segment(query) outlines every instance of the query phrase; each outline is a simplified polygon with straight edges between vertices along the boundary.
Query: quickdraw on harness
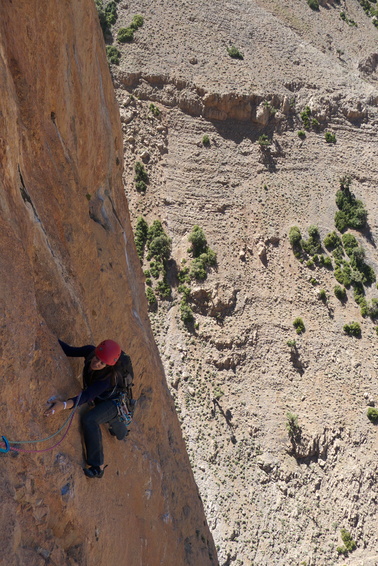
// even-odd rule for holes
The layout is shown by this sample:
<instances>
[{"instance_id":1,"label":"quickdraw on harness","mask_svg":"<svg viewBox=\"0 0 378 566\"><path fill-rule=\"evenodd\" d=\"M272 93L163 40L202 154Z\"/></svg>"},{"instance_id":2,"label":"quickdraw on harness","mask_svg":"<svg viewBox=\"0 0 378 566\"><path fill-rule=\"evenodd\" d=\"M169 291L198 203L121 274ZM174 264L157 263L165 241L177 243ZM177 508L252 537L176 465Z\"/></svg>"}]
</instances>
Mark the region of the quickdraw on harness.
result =
<instances>
[{"instance_id":1,"label":"quickdraw on harness","mask_svg":"<svg viewBox=\"0 0 378 566\"><path fill-rule=\"evenodd\" d=\"M132 400L129 400L125 392L121 392L118 397L112 400L115 404L117 408L118 416L120 421L125 423L127 425L131 424L132 416L132 410L130 406L132 404Z\"/></svg>"},{"instance_id":2,"label":"quickdraw on harness","mask_svg":"<svg viewBox=\"0 0 378 566\"><path fill-rule=\"evenodd\" d=\"M37 453L46 452L52 450L62 443L62 442L67 435L80 400L81 394L78 395L76 402L69 416L60 428L53 434L43 439L36 440L20 441L13 441L9 440L4 436L1 437L2 441L5 446L4 448L0 448L0 453L7 453L10 451L30 453ZM44 449L27 449L17 448L10 445L15 444L35 444L44 442L50 440L56 436L65 428L68 423L67 429L64 434L60 440L52 446L48 448Z\"/></svg>"}]
</instances>

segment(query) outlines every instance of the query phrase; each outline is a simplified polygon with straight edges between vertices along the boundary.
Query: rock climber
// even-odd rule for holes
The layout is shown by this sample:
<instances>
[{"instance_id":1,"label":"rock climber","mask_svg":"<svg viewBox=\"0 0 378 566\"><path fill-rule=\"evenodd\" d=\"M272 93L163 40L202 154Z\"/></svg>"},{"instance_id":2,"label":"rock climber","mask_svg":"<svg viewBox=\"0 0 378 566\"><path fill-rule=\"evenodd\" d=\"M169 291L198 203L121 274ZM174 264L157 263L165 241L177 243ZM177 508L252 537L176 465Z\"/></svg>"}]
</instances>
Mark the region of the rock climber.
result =
<instances>
[{"instance_id":1,"label":"rock climber","mask_svg":"<svg viewBox=\"0 0 378 566\"><path fill-rule=\"evenodd\" d=\"M108 423L110 433L119 440L124 439L128 432L127 426L120 418L116 400L119 395L120 380L122 377L121 354L128 358L131 374L132 370L131 361L122 351L118 343L112 340L106 340L100 343L97 347L90 345L79 347L73 347L60 340L58 340L65 354L70 357L84 357L83 380L84 388L80 396L72 397L64 401L55 400L45 412L44 416L50 416L65 410L88 403L94 407L82 415L81 421L86 451L86 461L88 465L83 471L88 478L102 478L104 473L104 459L100 424Z\"/></svg>"}]
</instances>

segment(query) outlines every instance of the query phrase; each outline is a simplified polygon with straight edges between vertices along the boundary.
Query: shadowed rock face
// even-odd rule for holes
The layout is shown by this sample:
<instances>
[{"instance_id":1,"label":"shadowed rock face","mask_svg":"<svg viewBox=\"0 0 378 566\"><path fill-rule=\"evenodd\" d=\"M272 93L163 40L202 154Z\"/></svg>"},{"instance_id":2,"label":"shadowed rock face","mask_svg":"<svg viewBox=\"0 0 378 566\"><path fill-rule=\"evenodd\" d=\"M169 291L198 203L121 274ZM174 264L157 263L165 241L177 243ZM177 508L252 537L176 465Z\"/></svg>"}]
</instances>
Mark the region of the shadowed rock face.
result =
<instances>
[{"instance_id":1,"label":"shadowed rock face","mask_svg":"<svg viewBox=\"0 0 378 566\"><path fill-rule=\"evenodd\" d=\"M53 565L195 565L217 564L216 555L193 477L155 344L150 330L139 262L136 256L122 181L123 148L120 122L93 0L26 2L7 2L2 3L0 25L0 258L1 270L0 297L1 325L0 329L1 369L0 434L11 440L42 439L56 431L65 418L61 415L48 420L42 417L45 401L56 392L64 398L80 391L80 363L65 358L56 339L61 338L72 344L97 343L108 336L119 341L132 358L136 376L134 396L140 399L128 439L119 443L104 431L105 460L109 465L102 480L87 480L82 472L83 458L77 416L67 438L51 452L0 454L2 520L1 524L0 551L4 564ZM53 444L57 440L31 446L41 450Z\"/></svg>"}]
</instances>

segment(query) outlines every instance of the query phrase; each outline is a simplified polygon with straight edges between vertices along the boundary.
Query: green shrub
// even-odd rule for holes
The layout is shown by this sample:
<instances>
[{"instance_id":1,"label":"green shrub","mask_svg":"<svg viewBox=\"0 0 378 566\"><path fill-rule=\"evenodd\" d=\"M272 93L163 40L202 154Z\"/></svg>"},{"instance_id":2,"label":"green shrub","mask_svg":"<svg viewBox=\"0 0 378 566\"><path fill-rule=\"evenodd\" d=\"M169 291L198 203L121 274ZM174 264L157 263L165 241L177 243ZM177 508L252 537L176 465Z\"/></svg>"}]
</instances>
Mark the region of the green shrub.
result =
<instances>
[{"instance_id":1,"label":"green shrub","mask_svg":"<svg viewBox=\"0 0 378 566\"><path fill-rule=\"evenodd\" d=\"M307 105L304 110L301 112L300 116L303 122L304 128L309 131L311 124L310 118L311 114L311 110Z\"/></svg>"},{"instance_id":2,"label":"green shrub","mask_svg":"<svg viewBox=\"0 0 378 566\"><path fill-rule=\"evenodd\" d=\"M265 134L261 134L263 135L260 135L257 141L258 144L262 147L266 147L271 145L271 141L267 135Z\"/></svg>"},{"instance_id":3,"label":"green shrub","mask_svg":"<svg viewBox=\"0 0 378 566\"><path fill-rule=\"evenodd\" d=\"M227 48L227 50L228 54L231 58L243 60L244 58L243 54L239 51L239 49L234 46L231 46Z\"/></svg>"},{"instance_id":4,"label":"green shrub","mask_svg":"<svg viewBox=\"0 0 378 566\"><path fill-rule=\"evenodd\" d=\"M209 147L210 145L210 139L208 135L204 135L202 139L202 143L205 147Z\"/></svg>"},{"instance_id":5,"label":"green shrub","mask_svg":"<svg viewBox=\"0 0 378 566\"><path fill-rule=\"evenodd\" d=\"M332 261L330 257L321 255L319 258L319 262L320 264L328 269L331 269L333 266Z\"/></svg>"},{"instance_id":6,"label":"green shrub","mask_svg":"<svg viewBox=\"0 0 378 566\"><path fill-rule=\"evenodd\" d=\"M180 304L180 312L181 320L186 324L193 322L194 318L193 312L191 308L188 304L185 298L183 298Z\"/></svg>"},{"instance_id":7,"label":"green shrub","mask_svg":"<svg viewBox=\"0 0 378 566\"><path fill-rule=\"evenodd\" d=\"M134 15L132 21L130 25L130 28L134 30L137 30L138 28L143 26L144 20L143 16L139 15Z\"/></svg>"},{"instance_id":8,"label":"green shrub","mask_svg":"<svg viewBox=\"0 0 378 566\"><path fill-rule=\"evenodd\" d=\"M166 260L170 257L171 251L171 240L165 233L156 237L151 241L149 242L148 247L150 257L154 257L162 260Z\"/></svg>"},{"instance_id":9,"label":"green shrub","mask_svg":"<svg viewBox=\"0 0 378 566\"><path fill-rule=\"evenodd\" d=\"M106 52L107 58L110 63L118 65L120 60L121 54L119 50L114 46L112 46L108 45L107 47L106 45Z\"/></svg>"},{"instance_id":10,"label":"green shrub","mask_svg":"<svg viewBox=\"0 0 378 566\"><path fill-rule=\"evenodd\" d=\"M177 276L180 283L188 283L190 282L189 267L184 267L178 271L178 275Z\"/></svg>"},{"instance_id":11,"label":"green shrub","mask_svg":"<svg viewBox=\"0 0 378 566\"><path fill-rule=\"evenodd\" d=\"M188 237L189 242L192 244L190 252L191 252L194 258L198 257L207 250L208 246L207 242L206 237L202 228L198 225L194 225L191 232Z\"/></svg>"},{"instance_id":12,"label":"green shrub","mask_svg":"<svg viewBox=\"0 0 378 566\"><path fill-rule=\"evenodd\" d=\"M319 290L318 295L319 300L320 300L324 303L328 302L327 301L327 295L325 290L324 289L320 289L322 290Z\"/></svg>"},{"instance_id":13,"label":"green shrub","mask_svg":"<svg viewBox=\"0 0 378 566\"><path fill-rule=\"evenodd\" d=\"M344 302L345 301L347 297L346 293L346 289L338 285L337 284L334 288L334 293L337 298L340 302Z\"/></svg>"},{"instance_id":14,"label":"green shrub","mask_svg":"<svg viewBox=\"0 0 378 566\"><path fill-rule=\"evenodd\" d=\"M149 109L154 116L157 117L161 114L160 109L157 107L152 103L149 105Z\"/></svg>"},{"instance_id":15,"label":"green shrub","mask_svg":"<svg viewBox=\"0 0 378 566\"><path fill-rule=\"evenodd\" d=\"M373 298L370 305L368 307L368 316L372 319L374 320L378 318L378 299L374 298Z\"/></svg>"},{"instance_id":16,"label":"green shrub","mask_svg":"<svg viewBox=\"0 0 378 566\"><path fill-rule=\"evenodd\" d=\"M145 193L147 188L147 187L146 183L142 180L139 180L135 182L135 185L137 192L141 193Z\"/></svg>"},{"instance_id":17,"label":"green shrub","mask_svg":"<svg viewBox=\"0 0 378 566\"><path fill-rule=\"evenodd\" d=\"M289 233L289 240L291 245L293 249L297 249L301 248L301 242L302 238L301 233L298 227L294 226L290 228Z\"/></svg>"},{"instance_id":18,"label":"green shrub","mask_svg":"<svg viewBox=\"0 0 378 566\"><path fill-rule=\"evenodd\" d=\"M367 411L367 416L371 422L375 423L378 422L378 409L370 407L369 407Z\"/></svg>"},{"instance_id":19,"label":"green shrub","mask_svg":"<svg viewBox=\"0 0 378 566\"><path fill-rule=\"evenodd\" d=\"M298 317L293 321L293 325L296 330L297 334L300 334L304 332L305 330L305 326L303 321L302 318Z\"/></svg>"},{"instance_id":20,"label":"green shrub","mask_svg":"<svg viewBox=\"0 0 378 566\"><path fill-rule=\"evenodd\" d=\"M187 299L189 298L191 291L190 287L187 286L183 284L180 284L177 289L180 294L184 294L182 295Z\"/></svg>"},{"instance_id":21,"label":"green shrub","mask_svg":"<svg viewBox=\"0 0 378 566\"><path fill-rule=\"evenodd\" d=\"M156 288L157 293L158 293L161 298L168 299L171 295L171 289L168 283L164 280L160 281L158 281Z\"/></svg>"},{"instance_id":22,"label":"green shrub","mask_svg":"<svg viewBox=\"0 0 378 566\"><path fill-rule=\"evenodd\" d=\"M337 248L342 248L342 241L341 239L335 231L334 231L326 235L324 242L324 246L331 251Z\"/></svg>"},{"instance_id":23,"label":"green shrub","mask_svg":"<svg viewBox=\"0 0 378 566\"><path fill-rule=\"evenodd\" d=\"M350 533L345 529L341 529L341 537L348 552L354 551L356 548L356 543L352 538Z\"/></svg>"},{"instance_id":24,"label":"green shrub","mask_svg":"<svg viewBox=\"0 0 378 566\"><path fill-rule=\"evenodd\" d=\"M319 11L319 1L317 0L307 0L307 3L310 8L315 11Z\"/></svg>"},{"instance_id":25,"label":"green shrub","mask_svg":"<svg viewBox=\"0 0 378 566\"><path fill-rule=\"evenodd\" d=\"M322 249L319 231L317 227L313 225L311 225L308 230L309 238L308 240L301 239L301 246L304 251L309 255L313 256L316 254L321 253Z\"/></svg>"},{"instance_id":26,"label":"green shrub","mask_svg":"<svg viewBox=\"0 0 378 566\"><path fill-rule=\"evenodd\" d=\"M155 220L150 226L148 229L147 238L147 242L150 243L153 239L157 237L165 234L161 221L157 220Z\"/></svg>"},{"instance_id":27,"label":"green shrub","mask_svg":"<svg viewBox=\"0 0 378 566\"><path fill-rule=\"evenodd\" d=\"M297 442L300 440L301 434L301 429L298 423L298 416L289 412L288 412L286 416L287 417L286 426L287 431L290 439L293 442Z\"/></svg>"},{"instance_id":28,"label":"green shrub","mask_svg":"<svg viewBox=\"0 0 378 566\"><path fill-rule=\"evenodd\" d=\"M141 260L143 260L144 251L146 242L147 241L148 225L144 218L140 215L137 220L135 234L134 239L138 255Z\"/></svg>"},{"instance_id":29,"label":"green shrub","mask_svg":"<svg viewBox=\"0 0 378 566\"><path fill-rule=\"evenodd\" d=\"M106 4L105 9L105 16L109 27L110 26L112 25L116 22L117 18L117 6L116 2L112 1L111 1Z\"/></svg>"},{"instance_id":30,"label":"green shrub","mask_svg":"<svg viewBox=\"0 0 378 566\"><path fill-rule=\"evenodd\" d=\"M128 28L120 28L117 34L117 40L121 43L128 43L133 41L134 37L134 30L130 27Z\"/></svg>"},{"instance_id":31,"label":"green shrub","mask_svg":"<svg viewBox=\"0 0 378 566\"><path fill-rule=\"evenodd\" d=\"M190 277L193 279L201 280L205 280L207 277L206 266L201 258L194 258L191 265L190 272Z\"/></svg>"},{"instance_id":32,"label":"green shrub","mask_svg":"<svg viewBox=\"0 0 378 566\"><path fill-rule=\"evenodd\" d=\"M350 190L351 179L347 175L340 180L340 188L336 194L336 204L339 209L336 213L335 218L335 224L337 229L341 232L345 231L348 227L356 229L361 229L365 227L367 223L367 212L363 205L362 201L356 199L355 195Z\"/></svg>"},{"instance_id":33,"label":"green shrub","mask_svg":"<svg viewBox=\"0 0 378 566\"><path fill-rule=\"evenodd\" d=\"M344 332L350 336L360 337L361 335L361 328L359 323L357 322L352 322L348 324L345 324L343 328Z\"/></svg>"},{"instance_id":34,"label":"green shrub","mask_svg":"<svg viewBox=\"0 0 378 566\"><path fill-rule=\"evenodd\" d=\"M325 140L327 143L331 143L335 144L336 142L336 135L330 132L325 132Z\"/></svg>"},{"instance_id":35,"label":"green shrub","mask_svg":"<svg viewBox=\"0 0 378 566\"><path fill-rule=\"evenodd\" d=\"M353 250L358 247L358 242L354 235L353 235L349 233L346 233L342 235L342 241L345 251L350 258L353 254Z\"/></svg>"},{"instance_id":36,"label":"green shrub","mask_svg":"<svg viewBox=\"0 0 378 566\"><path fill-rule=\"evenodd\" d=\"M336 269L335 267L334 275L336 279L339 283L343 285L347 288L349 288L352 282L352 271L350 266L347 261L346 263L344 260L344 262L337 264Z\"/></svg>"},{"instance_id":37,"label":"green shrub","mask_svg":"<svg viewBox=\"0 0 378 566\"><path fill-rule=\"evenodd\" d=\"M306 138L306 133L302 130L298 131L298 137L300 137L302 139Z\"/></svg>"},{"instance_id":38,"label":"green shrub","mask_svg":"<svg viewBox=\"0 0 378 566\"><path fill-rule=\"evenodd\" d=\"M149 286L146 290L146 294L149 305L157 304L156 303L156 297L153 291Z\"/></svg>"},{"instance_id":39,"label":"green shrub","mask_svg":"<svg viewBox=\"0 0 378 566\"><path fill-rule=\"evenodd\" d=\"M287 341L287 345L291 348L296 348L296 341L293 339L291 339Z\"/></svg>"},{"instance_id":40,"label":"green shrub","mask_svg":"<svg viewBox=\"0 0 378 566\"><path fill-rule=\"evenodd\" d=\"M140 181L148 182L148 176L144 166L141 162L136 162L134 166L135 173L135 177L134 180L137 181L142 180Z\"/></svg>"},{"instance_id":41,"label":"green shrub","mask_svg":"<svg viewBox=\"0 0 378 566\"><path fill-rule=\"evenodd\" d=\"M318 285L319 283L315 278L311 278L310 281L310 283L314 286Z\"/></svg>"}]
</instances>

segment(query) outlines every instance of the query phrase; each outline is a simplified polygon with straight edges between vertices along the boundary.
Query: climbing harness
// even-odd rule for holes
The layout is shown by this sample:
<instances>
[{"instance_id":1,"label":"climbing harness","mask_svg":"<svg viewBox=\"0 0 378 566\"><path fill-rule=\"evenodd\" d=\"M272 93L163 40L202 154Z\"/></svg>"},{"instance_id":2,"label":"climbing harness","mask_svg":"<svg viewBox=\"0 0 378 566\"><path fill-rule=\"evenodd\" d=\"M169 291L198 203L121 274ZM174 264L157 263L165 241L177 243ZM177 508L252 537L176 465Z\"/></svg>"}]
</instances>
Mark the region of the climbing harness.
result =
<instances>
[{"instance_id":1,"label":"climbing harness","mask_svg":"<svg viewBox=\"0 0 378 566\"><path fill-rule=\"evenodd\" d=\"M70 428L81 397L81 392L78 397L70 415L59 429L53 434L43 439L37 440L17 441L13 441L9 440L4 436L1 437L4 444L6 448L0 448L0 453L7 453L11 451L29 453L39 453L46 452L52 450L62 443L67 435ZM15 444L35 444L44 442L49 440L57 436L66 426L68 422L68 426L64 434L60 440L52 446L48 448L44 449L27 449L17 448L10 445Z\"/></svg>"},{"instance_id":2,"label":"climbing harness","mask_svg":"<svg viewBox=\"0 0 378 566\"><path fill-rule=\"evenodd\" d=\"M121 392L118 397L112 400L115 404L117 408L119 420L127 425L131 424L132 417L132 413L129 409L128 405L130 402L125 392Z\"/></svg>"}]
</instances>

